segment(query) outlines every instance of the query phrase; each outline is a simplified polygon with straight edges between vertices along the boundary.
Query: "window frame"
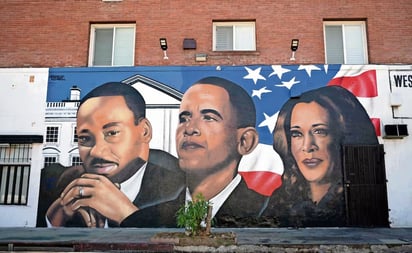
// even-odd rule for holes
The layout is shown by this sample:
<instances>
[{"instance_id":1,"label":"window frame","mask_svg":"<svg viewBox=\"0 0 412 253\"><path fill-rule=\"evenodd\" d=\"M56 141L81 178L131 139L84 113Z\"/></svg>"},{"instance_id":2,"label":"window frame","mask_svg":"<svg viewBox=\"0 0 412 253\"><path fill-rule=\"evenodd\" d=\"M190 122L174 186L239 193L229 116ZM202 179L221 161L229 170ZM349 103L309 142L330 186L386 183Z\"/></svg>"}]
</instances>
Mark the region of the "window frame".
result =
<instances>
[{"instance_id":1,"label":"window frame","mask_svg":"<svg viewBox=\"0 0 412 253\"><path fill-rule=\"evenodd\" d=\"M75 125L72 125L72 134L71 143L74 145L78 145L78 140L77 129L77 125L73 124Z\"/></svg>"},{"instance_id":2,"label":"window frame","mask_svg":"<svg viewBox=\"0 0 412 253\"><path fill-rule=\"evenodd\" d=\"M30 182L32 151L32 144L10 144L9 146L0 148L0 205L16 205L27 206Z\"/></svg>"},{"instance_id":3,"label":"window frame","mask_svg":"<svg viewBox=\"0 0 412 253\"><path fill-rule=\"evenodd\" d=\"M44 141L47 144L51 144L58 145L60 141L61 127L60 125L47 125L46 128L45 136ZM48 141L48 128L50 128L53 127L57 128L57 141L55 142Z\"/></svg>"},{"instance_id":4,"label":"window frame","mask_svg":"<svg viewBox=\"0 0 412 253\"><path fill-rule=\"evenodd\" d=\"M256 37L256 21L252 21L248 20L250 21L213 21L213 33L212 50L215 52L237 52L242 51L251 52L256 51L257 46ZM233 28L233 32L232 36L233 40L232 49L224 50L218 50L216 49L217 37L216 28L221 26L232 26ZM249 49L239 49L235 48L236 46L236 27L249 27L253 28L253 34L251 38L252 40L253 47Z\"/></svg>"},{"instance_id":5,"label":"window frame","mask_svg":"<svg viewBox=\"0 0 412 253\"><path fill-rule=\"evenodd\" d=\"M123 24L90 24L89 49L88 66L91 67L115 67L130 66L134 66L135 61L136 33L136 24L134 23L127 23ZM114 65L113 62L115 57L114 56L114 49L113 45L115 42L115 36L116 38L115 32L113 37L112 38L112 46L111 65L94 65L95 51L95 30L98 29L105 29L109 28L116 30L114 29L119 28L132 28L134 29L132 45L132 49L133 53L131 55L132 59L131 60L131 65Z\"/></svg>"},{"instance_id":6,"label":"window frame","mask_svg":"<svg viewBox=\"0 0 412 253\"><path fill-rule=\"evenodd\" d=\"M43 166L44 168L51 165L51 164L58 163L59 163L59 155L57 154L44 154L43 157ZM51 163L48 161L46 164L46 159L49 159L47 158L51 158L55 159L55 161Z\"/></svg>"},{"instance_id":7,"label":"window frame","mask_svg":"<svg viewBox=\"0 0 412 253\"><path fill-rule=\"evenodd\" d=\"M366 27L366 21L360 20L356 20L358 21L324 21L323 24L324 42L325 64L369 64L368 55L368 45ZM345 44L345 36L346 38L345 26L349 25L353 26L356 25L360 26L361 30L361 40L363 55L364 62L354 63L348 63L347 54L347 50L348 50ZM342 31L343 58L343 63L329 63L328 60L328 53L326 37L326 27L328 26L340 26Z\"/></svg>"},{"instance_id":8,"label":"window frame","mask_svg":"<svg viewBox=\"0 0 412 253\"><path fill-rule=\"evenodd\" d=\"M73 154L71 155L70 156L70 166L76 166L81 165L84 163L81 160L80 155L78 154ZM78 162L77 161L75 165L74 161L76 159L80 160Z\"/></svg>"}]
</instances>

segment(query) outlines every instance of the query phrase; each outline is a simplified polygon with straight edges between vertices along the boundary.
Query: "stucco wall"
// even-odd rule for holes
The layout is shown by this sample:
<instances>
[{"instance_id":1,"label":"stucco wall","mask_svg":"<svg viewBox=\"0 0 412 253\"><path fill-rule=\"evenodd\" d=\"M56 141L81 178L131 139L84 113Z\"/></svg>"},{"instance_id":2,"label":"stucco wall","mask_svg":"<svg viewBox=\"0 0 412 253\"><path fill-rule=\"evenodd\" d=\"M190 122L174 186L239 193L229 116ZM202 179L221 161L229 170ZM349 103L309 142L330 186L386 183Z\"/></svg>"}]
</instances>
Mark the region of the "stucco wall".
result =
<instances>
[{"instance_id":1,"label":"stucco wall","mask_svg":"<svg viewBox=\"0 0 412 253\"><path fill-rule=\"evenodd\" d=\"M48 69L44 68L25 69L0 69L1 82L0 87L0 120L2 123L0 127L0 135L37 135L42 136L44 133L44 119L45 113L48 78ZM27 205L22 206L10 205L0 205L0 211L2 214L0 218L1 227L24 226L32 227L36 225L36 218L40 178L40 172L43 165L42 151L43 143L36 143L32 145L32 153Z\"/></svg>"}]
</instances>

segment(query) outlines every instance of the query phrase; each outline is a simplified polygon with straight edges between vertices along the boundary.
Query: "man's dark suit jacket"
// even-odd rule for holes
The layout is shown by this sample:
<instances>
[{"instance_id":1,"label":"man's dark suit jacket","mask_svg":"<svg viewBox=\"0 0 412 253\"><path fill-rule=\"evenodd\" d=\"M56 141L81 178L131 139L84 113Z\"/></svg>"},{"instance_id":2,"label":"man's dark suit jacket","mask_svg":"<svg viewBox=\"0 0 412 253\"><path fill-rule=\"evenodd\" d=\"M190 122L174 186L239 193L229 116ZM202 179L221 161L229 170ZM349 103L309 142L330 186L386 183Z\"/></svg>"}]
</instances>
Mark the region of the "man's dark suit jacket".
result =
<instances>
[{"instance_id":1,"label":"man's dark suit jacket","mask_svg":"<svg viewBox=\"0 0 412 253\"><path fill-rule=\"evenodd\" d=\"M176 227L176 221L175 214L180 205L185 202L176 201L185 187L185 177L183 172L179 169L177 158L163 151L151 149L149 160L144 174L140 191L133 203L140 209L128 217L120 224L115 224L109 221L109 226L134 227ZM60 194L71 181L81 176L85 171L82 166L77 166L66 168L55 184L52 180L48 180L47 175L42 175L39 201L38 218L37 226L46 226L45 215L47 209L54 200L58 198ZM75 215L71 220L66 223L66 227L84 227L85 225L80 215ZM132 162L129 166L142 166L144 161L139 158Z\"/></svg>"},{"instance_id":2,"label":"man's dark suit jacket","mask_svg":"<svg viewBox=\"0 0 412 253\"><path fill-rule=\"evenodd\" d=\"M265 219L267 218L261 216L267 205L269 198L249 189L243 179L229 196L216 214L213 220L213 227L258 227L267 226ZM142 221L147 220L148 223L155 224L155 221L151 220L154 216L150 217L150 213L152 212L157 215L163 211L169 209L174 210L173 213L176 213L177 209L185 203L186 192L184 189L177 199L163 203L158 206L154 206L154 208L146 208L130 216L122 224L122 226L133 224L142 223ZM138 216L145 215L146 219L142 219ZM176 224L170 224L170 227L176 226Z\"/></svg>"},{"instance_id":3,"label":"man's dark suit jacket","mask_svg":"<svg viewBox=\"0 0 412 253\"><path fill-rule=\"evenodd\" d=\"M269 198L254 191L248 188L243 178L238 185L226 200L216 214L214 220L214 227L254 227L259 226L260 220L261 215L267 206Z\"/></svg>"}]
</instances>

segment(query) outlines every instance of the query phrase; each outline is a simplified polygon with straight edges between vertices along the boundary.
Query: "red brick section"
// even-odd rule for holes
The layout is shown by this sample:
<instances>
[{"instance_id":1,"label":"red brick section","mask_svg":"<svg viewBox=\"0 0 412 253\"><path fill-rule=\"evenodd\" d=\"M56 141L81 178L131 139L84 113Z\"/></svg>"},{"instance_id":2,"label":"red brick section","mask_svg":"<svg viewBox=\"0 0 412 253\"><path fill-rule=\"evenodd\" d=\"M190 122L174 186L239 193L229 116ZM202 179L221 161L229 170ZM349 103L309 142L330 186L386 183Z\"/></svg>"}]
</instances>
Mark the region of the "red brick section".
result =
<instances>
[{"instance_id":1,"label":"red brick section","mask_svg":"<svg viewBox=\"0 0 412 253\"><path fill-rule=\"evenodd\" d=\"M408 0L389 1L385 0L350 0L346 1L334 0L308 0L300 1L280 0L276 1L258 0L254 1L244 0L219 1L215 0L203 1L184 0L164 1L142 0L126 0L115 2L104 2L100 0L65 1L45 0L41 1L29 0L2 0L0 7L0 67L87 67L88 56L90 23L136 22L136 36L135 65L155 66L166 65L236 65L259 64L324 64L323 20L330 19L366 20L368 33L369 62L375 64L412 63L411 45L412 37L412 23L410 16L412 9L412 1ZM257 52L218 53L212 51L212 20L256 20ZM290 42L293 37L301 40L296 56L296 62L290 62ZM169 61L163 60L163 54L159 46L159 37L167 37ZM197 50L182 50L183 38L195 38L197 43ZM208 62L195 62L195 53L208 53Z\"/></svg>"}]
</instances>

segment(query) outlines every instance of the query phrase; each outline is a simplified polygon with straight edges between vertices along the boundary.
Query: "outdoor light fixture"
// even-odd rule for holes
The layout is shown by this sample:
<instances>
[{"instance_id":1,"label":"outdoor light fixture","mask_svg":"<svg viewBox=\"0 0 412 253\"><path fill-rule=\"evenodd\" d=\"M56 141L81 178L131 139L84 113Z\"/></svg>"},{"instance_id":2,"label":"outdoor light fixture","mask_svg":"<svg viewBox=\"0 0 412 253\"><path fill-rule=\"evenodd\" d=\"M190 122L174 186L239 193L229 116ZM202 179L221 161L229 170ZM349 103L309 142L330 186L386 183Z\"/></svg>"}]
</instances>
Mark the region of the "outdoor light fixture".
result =
<instances>
[{"instance_id":1,"label":"outdoor light fixture","mask_svg":"<svg viewBox=\"0 0 412 253\"><path fill-rule=\"evenodd\" d=\"M168 49L167 42L166 38L160 38L160 46L163 51L164 55L163 59L166 59L164 60L168 59L167 52L167 47Z\"/></svg>"},{"instance_id":2,"label":"outdoor light fixture","mask_svg":"<svg viewBox=\"0 0 412 253\"><path fill-rule=\"evenodd\" d=\"M293 61L295 60L295 52L297 51L299 43L299 40L297 39L292 39L291 43L292 57L289 59Z\"/></svg>"},{"instance_id":3,"label":"outdoor light fixture","mask_svg":"<svg viewBox=\"0 0 412 253\"><path fill-rule=\"evenodd\" d=\"M198 62L203 62L207 61L207 54L203 53L200 53L195 55L195 60Z\"/></svg>"}]
</instances>

